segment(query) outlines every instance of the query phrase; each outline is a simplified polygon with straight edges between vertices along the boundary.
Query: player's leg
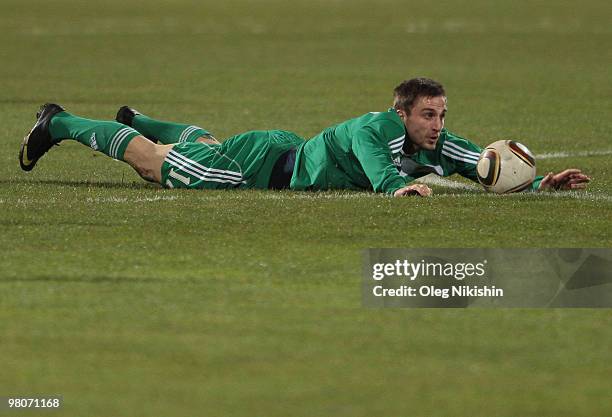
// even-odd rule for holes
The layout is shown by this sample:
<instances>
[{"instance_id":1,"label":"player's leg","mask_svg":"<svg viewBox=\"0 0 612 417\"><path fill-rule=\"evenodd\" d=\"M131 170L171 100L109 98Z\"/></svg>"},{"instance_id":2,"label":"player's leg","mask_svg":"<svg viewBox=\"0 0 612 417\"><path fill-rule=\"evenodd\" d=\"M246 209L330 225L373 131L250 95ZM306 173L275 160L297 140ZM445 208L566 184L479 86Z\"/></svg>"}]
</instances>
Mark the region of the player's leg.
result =
<instances>
[{"instance_id":1,"label":"player's leg","mask_svg":"<svg viewBox=\"0 0 612 417\"><path fill-rule=\"evenodd\" d=\"M156 145L145 138L132 128L116 122L92 120L78 117L64 111L62 107L56 104L45 104L37 114L37 122L22 142L19 158L22 169L29 171L33 169L37 161L54 145L65 139L71 139L79 142L115 159L128 162L145 180L161 182L161 165L172 145Z\"/></svg>"},{"instance_id":2,"label":"player's leg","mask_svg":"<svg viewBox=\"0 0 612 417\"><path fill-rule=\"evenodd\" d=\"M211 133L197 126L157 120L142 114L136 110L127 106L123 106L119 110L115 119L121 123L132 127L137 130L153 142L167 144L189 142L200 142L210 144L220 144Z\"/></svg>"},{"instance_id":3,"label":"player's leg","mask_svg":"<svg viewBox=\"0 0 612 417\"><path fill-rule=\"evenodd\" d=\"M162 184L162 166L168 154L174 146L173 144L165 145L155 144L148 139L142 136L137 136L128 145L124 154L124 161L134 168L139 175L145 180Z\"/></svg>"},{"instance_id":4,"label":"player's leg","mask_svg":"<svg viewBox=\"0 0 612 417\"><path fill-rule=\"evenodd\" d=\"M162 167L162 185L172 188L220 189L235 188L256 188L260 189L279 188L288 188L291 175L281 171L286 161L283 157L289 151L298 147L304 140L289 132L277 131L250 131L229 138L219 145L210 145L203 143L179 143L174 145L164 160ZM271 179L276 174L278 178ZM286 184L282 183L285 178Z\"/></svg>"}]
</instances>

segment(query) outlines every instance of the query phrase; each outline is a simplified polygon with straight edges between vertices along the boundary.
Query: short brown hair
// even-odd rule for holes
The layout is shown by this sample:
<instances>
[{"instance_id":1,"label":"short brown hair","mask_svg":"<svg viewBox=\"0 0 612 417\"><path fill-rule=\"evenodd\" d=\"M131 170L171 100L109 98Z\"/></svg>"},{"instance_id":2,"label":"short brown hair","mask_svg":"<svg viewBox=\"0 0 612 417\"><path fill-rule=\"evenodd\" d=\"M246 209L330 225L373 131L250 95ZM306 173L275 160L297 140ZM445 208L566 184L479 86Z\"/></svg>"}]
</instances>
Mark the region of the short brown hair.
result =
<instances>
[{"instance_id":1,"label":"short brown hair","mask_svg":"<svg viewBox=\"0 0 612 417\"><path fill-rule=\"evenodd\" d=\"M430 97L445 96L446 94L442 85L434 80L427 78L421 77L404 81L394 89L394 100L393 107L396 109L400 109L409 112L417 98L422 97Z\"/></svg>"}]
</instances>

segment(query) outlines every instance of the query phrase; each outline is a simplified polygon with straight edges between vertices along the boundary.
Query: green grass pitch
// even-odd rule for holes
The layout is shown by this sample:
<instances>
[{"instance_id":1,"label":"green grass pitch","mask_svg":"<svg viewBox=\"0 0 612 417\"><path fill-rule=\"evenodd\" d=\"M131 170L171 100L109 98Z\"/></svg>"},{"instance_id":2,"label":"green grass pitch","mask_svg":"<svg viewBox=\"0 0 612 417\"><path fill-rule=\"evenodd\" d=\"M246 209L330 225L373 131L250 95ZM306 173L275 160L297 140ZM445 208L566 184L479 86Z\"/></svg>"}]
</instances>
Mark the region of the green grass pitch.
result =
<instances>
[{"instance_id":1,"label":"green grass pitch","mask_svg":"<svg viewBox=\"0 0 612 417\"><path fill-rule=\"evenodd\" d=\"M612 310L425 310L361 308L361 250L373 247L611 247L612 210L610 52L612 7L606 1L444 0L439 2L338 0L106 1L99 2L2 0L0 12L0 395L63 395L64 407L56 416L188 416L608 416L612 414L611 380ZM309 137L329 125L369 111L384 111L389 106L392 88L403 79L424 75L443 81L449 96L448 128L482 145L504 138L520 139L538 156L539 173L576 166L594 178L587 193L491 196L457 182L432 185L435 197L395 199L365 193L205 192L166 190L144 183L127 165L115 162L75 142L52 149L31 173L20 172L17 156L20 141L30 127L39 104L56 101L89 118L111 119L120 105L129 104L155 117L199 124L222 138L247 130L281 128Z\"/></svg>"}]
</instances>

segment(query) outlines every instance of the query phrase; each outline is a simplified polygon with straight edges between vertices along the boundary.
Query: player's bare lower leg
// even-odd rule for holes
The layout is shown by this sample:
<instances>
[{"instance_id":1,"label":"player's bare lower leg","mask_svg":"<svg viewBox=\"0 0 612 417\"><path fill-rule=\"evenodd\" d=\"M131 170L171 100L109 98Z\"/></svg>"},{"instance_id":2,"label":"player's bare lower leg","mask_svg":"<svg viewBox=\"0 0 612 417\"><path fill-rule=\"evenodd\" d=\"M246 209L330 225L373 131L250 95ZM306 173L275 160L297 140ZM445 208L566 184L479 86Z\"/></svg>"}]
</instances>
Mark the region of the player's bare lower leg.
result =
<instances>
[{"instance_id":1,"label":"player's bare lower leg","mask_svg":"<svg viewBox=\"0 0 612 417\"><path fill-rule=\"evenodd\" d=\"M138 174L145 180L161 184L161 169L163 162L167 155L174 145L160 145L154 143L142 136L136 136L128 145L124 154L123 160L135 169Z\"/></svg>"}]
</instances>

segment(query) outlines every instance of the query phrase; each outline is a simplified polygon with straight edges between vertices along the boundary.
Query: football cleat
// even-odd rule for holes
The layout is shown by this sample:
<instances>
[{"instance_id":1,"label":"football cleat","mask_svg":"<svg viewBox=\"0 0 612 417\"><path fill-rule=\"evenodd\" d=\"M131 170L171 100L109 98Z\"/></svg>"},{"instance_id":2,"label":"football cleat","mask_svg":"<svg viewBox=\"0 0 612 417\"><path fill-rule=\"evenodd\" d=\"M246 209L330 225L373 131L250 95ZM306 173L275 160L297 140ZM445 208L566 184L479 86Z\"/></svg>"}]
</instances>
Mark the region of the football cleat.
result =
<instances>
[{"instance_id":1,"label":"football cleat","mask_svg":"<svg viewBox=\"0 0 612 417\"><path fill-rule=\"evenodd\" d=\"M133 120L134 116L142 114L134 109L127 106L122 106L118 111L116 117L116 121L125 125L132 127Z\"/></svg>"},{"instance_id":2,"label":"football cleat","mask_svg":"<svg viewBox=\"0 0 612 417\"><path fill-rule=\"evenodd\" d=\"M51 118L65 109L58 104L48 103L42 105L36 115L37 120L35 124L23 141L20 148L19 159L21 168L25 171L29 171L33 169L36 163L53 145L58 145L52 140L49 129Z\"/></svg>"},{"instance_id":3,"label":"football cleat","mask_svg":"<svg viewBox=\"0 0 612 417\"><path fill-rule=\"evenodd\" d=\"M140 115L142 114L135 109L126 106L122 106L118 111L116 117L116 121L123 124L128 126L133 127L133 119L136 115ZM146 136L146 138L155 143L159 142L157 139Z\"/></svg>"}]
</instances>

